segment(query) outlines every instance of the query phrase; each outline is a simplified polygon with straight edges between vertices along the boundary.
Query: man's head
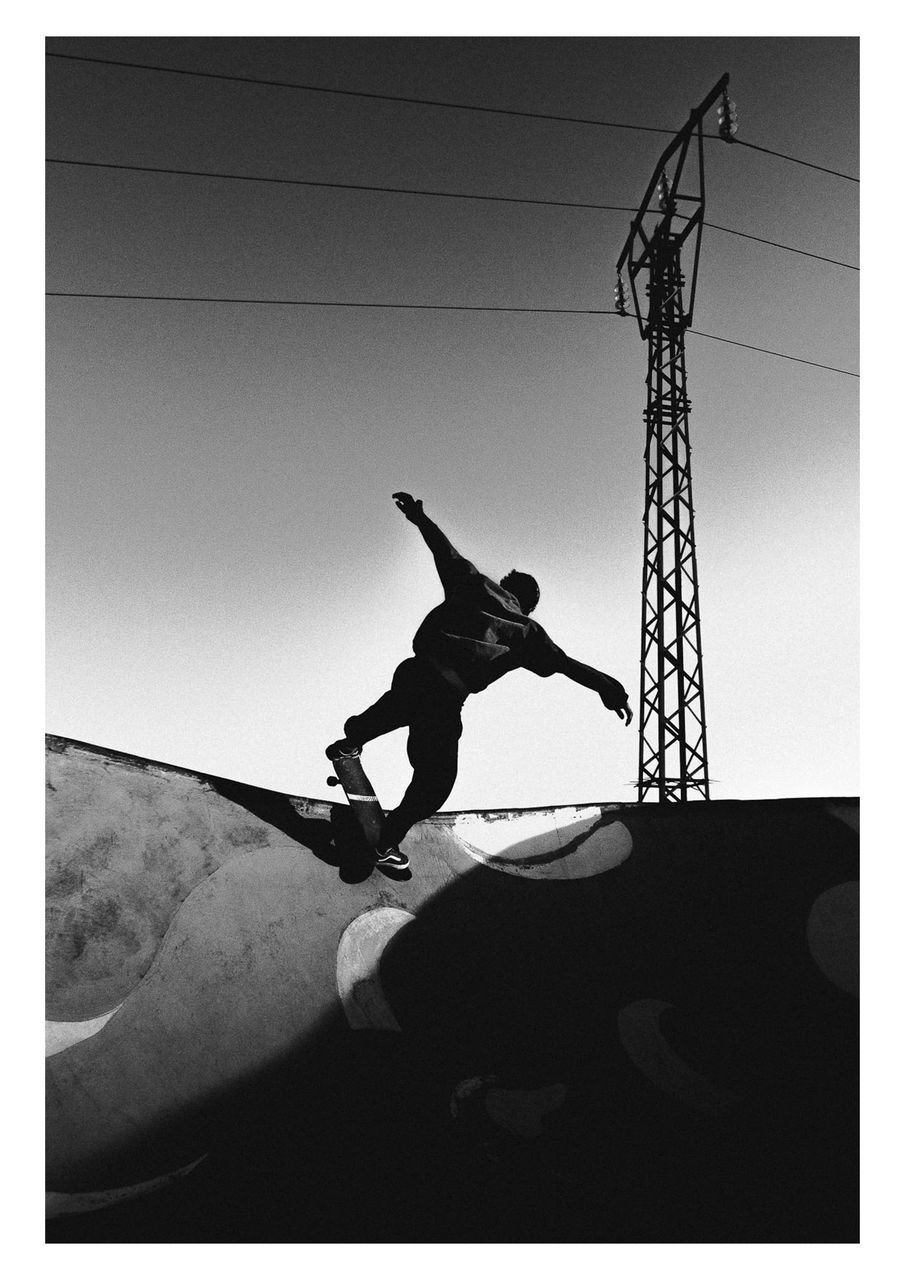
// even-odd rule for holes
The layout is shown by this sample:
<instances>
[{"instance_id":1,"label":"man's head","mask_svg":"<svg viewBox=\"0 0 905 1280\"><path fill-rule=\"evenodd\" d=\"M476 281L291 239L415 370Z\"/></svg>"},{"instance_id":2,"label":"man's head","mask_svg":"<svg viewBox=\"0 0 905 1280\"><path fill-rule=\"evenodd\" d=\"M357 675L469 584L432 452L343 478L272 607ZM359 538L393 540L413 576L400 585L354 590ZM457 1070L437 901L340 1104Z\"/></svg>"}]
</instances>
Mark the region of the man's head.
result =
<instances>
[{"instance_id":1,"label":"man's head","mask_svg":"<svg viewBox=\"0 0 905 1280\"><path fill-rule=\"evenodd\" d=\"M538 584L532 576L518 571L513 570L500 580L500 585L517 598L522 613L529 614L537 607L540 595Z\"/></svg>"}]
</instances>

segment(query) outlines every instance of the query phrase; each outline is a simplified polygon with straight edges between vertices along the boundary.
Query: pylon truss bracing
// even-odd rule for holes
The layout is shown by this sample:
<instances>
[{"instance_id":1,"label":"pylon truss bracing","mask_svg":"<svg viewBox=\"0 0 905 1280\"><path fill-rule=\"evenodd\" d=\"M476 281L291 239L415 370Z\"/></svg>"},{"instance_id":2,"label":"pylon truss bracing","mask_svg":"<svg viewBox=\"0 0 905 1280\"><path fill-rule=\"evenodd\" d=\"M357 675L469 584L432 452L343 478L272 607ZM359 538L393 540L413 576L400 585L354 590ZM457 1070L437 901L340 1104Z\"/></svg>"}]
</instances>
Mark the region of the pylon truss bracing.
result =
<instances>
[{"instance_id":1,"label":"pylon truss bracing","mask_svg":"<svg viewBox=\"0 0 905 1280\"><path fill-rule=\"evenodd\" d=\"M709 800L698 578L695 543L689 429L690 404L686 392L682 279L679 262L680 245L664 227L651 244L650 263L645 470L645 488L638 794L639 801L653 794L661 801L681 801L697 796Z\"/></svg>"}]
</instances>

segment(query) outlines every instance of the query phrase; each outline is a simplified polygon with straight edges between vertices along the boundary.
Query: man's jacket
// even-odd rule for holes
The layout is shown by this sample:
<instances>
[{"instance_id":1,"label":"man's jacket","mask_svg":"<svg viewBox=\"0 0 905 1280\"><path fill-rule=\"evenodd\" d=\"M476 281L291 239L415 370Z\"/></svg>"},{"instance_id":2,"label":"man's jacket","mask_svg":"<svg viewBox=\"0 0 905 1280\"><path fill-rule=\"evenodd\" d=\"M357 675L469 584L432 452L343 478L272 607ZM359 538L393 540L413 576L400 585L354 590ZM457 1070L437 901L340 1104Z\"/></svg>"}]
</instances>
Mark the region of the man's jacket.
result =
<instances>
[{"instance_id":1,"label":"man's jacket","mask_svg":"<svg viewBox=\"0 0 905 1280\"><path fill-rule=\"evenodd\" d=\"M467 693L477 693L513 669L525 668L544 678L560 671L569 660L538 623L521 612L517 598L479 570L456 550L433 521L421 511L414 520L434 557L445 595L444 601L427 615L412 640L414 653L437 666ZM612 696L613 705L621 705L626 693L618 682L600 673L605 684L600 691L603 697Z\"/></svg>"}]
</instances>

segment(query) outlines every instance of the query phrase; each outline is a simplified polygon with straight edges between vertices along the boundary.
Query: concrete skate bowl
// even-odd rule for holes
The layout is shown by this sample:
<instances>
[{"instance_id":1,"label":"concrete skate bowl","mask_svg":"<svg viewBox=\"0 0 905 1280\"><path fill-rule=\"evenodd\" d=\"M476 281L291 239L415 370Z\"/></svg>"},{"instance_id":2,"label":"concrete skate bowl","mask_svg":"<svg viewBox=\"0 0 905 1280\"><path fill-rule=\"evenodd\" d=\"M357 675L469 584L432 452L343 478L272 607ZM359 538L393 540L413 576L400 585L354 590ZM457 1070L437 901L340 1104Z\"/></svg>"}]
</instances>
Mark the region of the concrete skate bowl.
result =
<instances>
[{"instance_id":1,"label":"concrete skate bowl","mask_svg":"<svg viewBox=\"0 0 905 1280\"><path fill-rule=\"evenodd\" d=\"M409 882L391 882L349 854L347 806L283 795L60 738L48 738L47 1237L49 1241L747 1242L856 1240L858 1191L857 800L843 798L652 805L594 805L440 815L414 829L406 843L415 873Z\"/></svg>"}]
</instances>

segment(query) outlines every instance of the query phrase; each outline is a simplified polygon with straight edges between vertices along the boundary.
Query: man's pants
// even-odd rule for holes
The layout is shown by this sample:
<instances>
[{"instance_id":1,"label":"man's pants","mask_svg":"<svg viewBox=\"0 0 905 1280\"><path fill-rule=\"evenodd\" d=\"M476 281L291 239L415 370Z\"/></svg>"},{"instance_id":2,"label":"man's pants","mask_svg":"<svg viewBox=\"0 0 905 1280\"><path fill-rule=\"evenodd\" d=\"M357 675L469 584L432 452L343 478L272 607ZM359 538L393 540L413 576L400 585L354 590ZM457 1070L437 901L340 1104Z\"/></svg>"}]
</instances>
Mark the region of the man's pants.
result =
<instances>
[{"instance_id":1,"label":"man's pants","mask_svg":"<svg viewBox=\"0 0 905 1280\"><path fill-rule=\"evenodd\" d=\"M359 716L349 717L344 726L346 737L358 746L403 726L409 726L407 750L414 776L398 807L385 817L382 842L384 846L397 845L416 822L436 813L451 793L457 774L458 742L462 732L461 709L464 699L430 664L414 657L402 662L394 674L390 690Z\"/></svg>"}]
</instances>

